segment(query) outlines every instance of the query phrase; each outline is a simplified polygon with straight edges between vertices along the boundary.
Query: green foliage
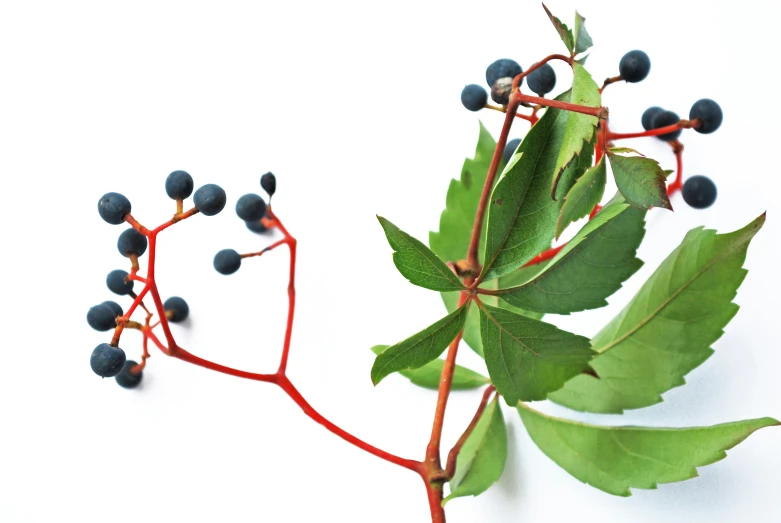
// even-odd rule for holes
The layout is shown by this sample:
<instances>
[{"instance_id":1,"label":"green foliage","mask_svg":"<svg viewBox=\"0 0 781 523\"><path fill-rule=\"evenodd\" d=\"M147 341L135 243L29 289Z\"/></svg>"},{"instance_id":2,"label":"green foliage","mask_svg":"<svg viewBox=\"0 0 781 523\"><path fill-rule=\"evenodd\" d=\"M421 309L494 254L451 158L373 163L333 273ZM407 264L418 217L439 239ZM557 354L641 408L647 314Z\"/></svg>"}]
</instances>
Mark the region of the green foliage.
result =
<instances>
[{"instance_id":1,"label":"green foliage","mask_svg":"<svg viewBox=\"0 0 781 523\"><path fill-rule=\"evenodd\" d=\"M606 184L606 168L604 155L597 164L586 171L576 182L565 197L556 226L555 237L558 239L567 226L573 222L590 214L603 197Z\"/></svg>"},{"instance_id":2,"label":"green foliage","mask_svg":"<svg viewBox=\"0 0 781 523\"><path fill-rule=\"evenodd\" d=\"M547 7L543 4L543 7L551 22L561 38L567 49L571 54L575 48L575 40L571 30L549 11Z\"/></svg>"},{"instance_id":3,"label":"green foliage","mask_svg":"<svg viewBox=\"0 0 781 523\"><path fill-rule=\"evenodd\" d=\"M585 24L585 18L576 11L575 17L574 32L575 49L574 52L577 55L587 50L593 46L593 42L586 29Z\"/></svg>"},{"instance_id":4,"label":"green foliage","mask_svg":"<svg viewBox=\"0 0 781 523\"><path fill-rule=\"evenodd\" d=\"M547 416L521 403L517 407L524 425L535 443L545 454L577 479L608 493L620 496L631 496L630 488L655 489L657 484L681 481L698 476L696 467L708 465L726 457L726 451L737 445L758 429L779 424L777 420L770 418L754 419L705 427L673 429L667 428L619 427L598 426Z\"/></svg>"},{"instance_id":5,"label":"green foliage","mask_svg":"<svg viewBox=\"0 0 781 523\"><path fill-rule=\"evenodd\" d=\"M416 369L408 370L400 370L399 374L409 379L412 383L421 387L434 390L438 390L444 363L444 360L438 358ZM470 369L459 365L455 365L451 389L454 390L469 390L481 387L491 382L488 378ZM370 349L378 356L390 346L386 345L377 345Z\"/></svg>"},{"instance_id":6,"label":"green foliage","mask_svg":"<svg viewBox=\"0 0 781 523\"><path fill-rule=\"evenodd\" d=\"M660 207L673 210L667 193L665 172L655 160L638 156L627 157L608 150L608 156L617 187L628 203L645 210L655 207Z\"/></svg>"},{"instance_id":7,"label":"green foliage","mask_svg":"<svg viewBox=\"0 0 781 523\"><path fill-rule=\"evenodd\" d=\"M441 259L424 244L401 230L385 218L377 216L384 230L389 243L394 250L393 259L394 263L400 272L413 284L429 289L439 291L456 291L465 289L460 279Z\"/></svg>"},{"instance_id":8,"label":"green foliage","mask_svg":"<svg viewBox=\"0 0 781 523\"><path fill-rule=\"evenodd\" d=\"M507 456L507 436L505 423L497 397L486 405L486 406L479 420L458 454L455 474L450 483L450 494L443 500L443 505L451 499L459 497L479 495L500 479L503 472Z\"/></svg>"},{"instance_id":9,"label":"green foliage","mask_svg":"<svg viewBox=\"0 0 781 523\"><path fill-rule=\"evenodd\" d=\"M620 413L624 410L645 407L662 401L661 394L685 383L684 376L705 361L714 351L709 347L723 334L723 329L739 309L732 301L747 272L742 268L749 242L766 221L762 215L742 229L729 234L718 234L714 231L697 228L688 233L681 244L660 266L621 313L593 338L592 345L599 355L590 363L601 379L584 376L577 376L560 391L551 395L551 400L576 410L604 413Z\"/></svg>"}]
</instances>

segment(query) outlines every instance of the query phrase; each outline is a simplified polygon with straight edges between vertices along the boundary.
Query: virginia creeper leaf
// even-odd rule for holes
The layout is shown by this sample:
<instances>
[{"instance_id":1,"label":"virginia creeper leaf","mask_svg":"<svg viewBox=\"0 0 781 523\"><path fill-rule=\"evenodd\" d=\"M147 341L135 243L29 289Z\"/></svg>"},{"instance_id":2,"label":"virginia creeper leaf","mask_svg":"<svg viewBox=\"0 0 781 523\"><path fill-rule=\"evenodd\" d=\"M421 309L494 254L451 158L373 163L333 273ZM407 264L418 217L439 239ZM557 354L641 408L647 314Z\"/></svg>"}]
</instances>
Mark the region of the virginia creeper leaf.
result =
<instances>
[{"instance_id":1,"label":"virginia creeper leaf","mask_svg":"<svg viewBox=\"0 0 781 523\"><path fill-rule=\"evenodd\" d=\"M389 243L394 250L393 259L394 263L400 272L413 284L429 289L439 291L455 291L466 289L457 275L433 252L424 244L401 230L385 218L377 216L379 221L384 230Z\"/></svg>"},{"instance_id":2,"label":"virginia creeper leaf","mask_svg":"<svg viewBox=\"0 0 781 523\"><path fill-rule=\"evenodd\" d=\"M575 47L573 35L569 28L550 12L547 7L543 3L543 7L545 11L552 23L568 50L572 53Z\"/></svg>"},{"instance_id":3,"label":"virginia creeper leaf","mask_svg":"<svg viewBox=\"0 0 781 523\"><path fill-rule=\"evenodd\" d=\"M678 428L651 428L628 426L600 426L572 421L545 415L521 403L517 408L525 426L535 444L550 458L577 479L613 495L631 496L630 488L655 489L658 484L681 481L698 476L696 468L714 463L726 457L726 451L737 445L758 429L779 424L777 420L766 417L704 427Z\"/></svg>"},{"instance_id":4,"label":"virginia creeper leaf","mask_svg":"<svg viewBox=\"0 0 781 523\"><path fill-rule=\"evenodd\" d=\"M450 494L444 499L443 505L452 498L468 496L476 496L482 493L499 480L503 472L507 456L507 436L505 423L497 398L495 398L487 404L478 422L462 447L457 457L455 474L450 483Z\"/></svg>"},{"instance_id":5,"label":"virginia creeper leaf","mask_svg":"<svg viewBox=\"0 0 781 523\"><path fill-rule=\"evenodd\" d=\"M549 393L559 389L570 379L589 368L589 360L594 356L588 339L559 329L553 325L502 309L478 303L480 310L480 321L485 360L492 383L508 404L513 405L519 401L532 401L545 399Z\"/></svg>"},{"instance_id":6,"label":"virginia creeper leaf","mask_svg":"<svg viewBox=\"0 0 781 523\"><path fill-rule=\"evenodd\" d=\"M442 359L438 358L418 368L410 370L402 370L398 373L407 378L414 384L424 388L438 390L444 362ZM478 388L491 382L488 378L470 369L456 364L454 370L451 388L453 390L468 390ZM390 346L386 345L377 345L370 349L378 356Z\"/></svg>"},{"instance_id":7,"label":"virginia creeper leaf","mask_svg":"<svg viewBox=\"0 0 781 523\"><path fill-rule=\"evenodd\" d=\"M672 210L671 204L667 194L666 177L663 169L654 159L636 156L627 157L608 152L608 156L618 189L629 203L639 208L647 210L652 207L661 207Z\"/></svg>"},{"instance_id":8,"label":"virginia creeper leaf","mask_svg":"<svg viewBox=\"0 0 781 523\"><path fill-rule=\"evenodd\" d=\"M580 54L593 46L593 42L585 27L585 18L576 11L574 29L574 34L573 39L575 43L575 47L574 54Z\"/></svg>"},{"instance_id":9,"label":"virginia creeper leaf","mask_svg":"<svg viewBox=\"0 0 781 523\"><path fill-rule=\"evenodd\" d=\"M658 268L623 311L593 338L592 345L599 355L592 360L591 365L599 376L599 380L586 376L577 376L549 398L574 410L604 413L621 413L625 410L646 407L662 401L661 394L685 383L684 376L705 361L714 352L710 347L723 333L723 329L739 309L732 301L747 272L742 267L750 241L766 220L763 214L743 229L727 234L717 234L712 230L697 228L688 233L681 244Z\"/></svg>"},{"instance_id":10,"label":"virginia creeper leaf","mask_svg":"<svg viewBox=\"0 0 781 523\"><path fill-rule=\"evenodd\" d=\"M372 382L376 385L385 377L394 372L419 368L439 357L444 350L456 337L463 327L467 314L469 303L466 303L455 311L422 331L399 343L388 348L377 356L371 370Z\"/></svg>"},{"instance_id":11,"label":"virginia creeper leaf","mask_svg":"<svg viewBox=\"0 0 781 523\"><path fill-rule=\"evenodd\" d=\"M644 225L645 212L629 206L619 195L595 215L565 246L540 273L521 286L509 289L498 295L504 300L517 307L527 310L547 313L566 314L573 312L597 308L607 305L606 299L619 289L643 264L636 256L636 252L645 234Z\"/></svg>"},{"instance_id":12,"label":"virginia creeper leaf","mask_svg":"<svg viewBox=\"0 0 781 523\"><path fill-rule=\"evenodd\" d=\"M585 172L577 181L567 194L562 206L556 227L555 237L558 239L567 226L573 222L588 215L601 200L604 194L606 183L606 169L604 155L597 164Z\"/></svg>"}]
</instances>

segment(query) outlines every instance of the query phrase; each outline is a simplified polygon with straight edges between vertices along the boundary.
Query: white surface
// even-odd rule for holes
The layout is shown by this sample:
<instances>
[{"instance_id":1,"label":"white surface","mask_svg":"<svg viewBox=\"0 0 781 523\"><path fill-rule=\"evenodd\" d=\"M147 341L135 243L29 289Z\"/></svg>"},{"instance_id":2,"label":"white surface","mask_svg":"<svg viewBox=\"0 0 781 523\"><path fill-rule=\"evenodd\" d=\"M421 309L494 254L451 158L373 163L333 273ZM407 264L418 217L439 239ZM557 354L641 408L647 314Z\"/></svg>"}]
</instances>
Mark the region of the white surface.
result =
<instances>
[{"instance_id":1,"label":"white surface","mask_svg":"<svg viewBox=\"0 0 781 523\"><path fill-rule=\"evenodd\" d=\"M392 377L374 389L369 380L372 344L395 342L443 315L437 294L405 284L395 270L374 213L383 214L421 240L437 225L448 183L474 148L478 116L461 108L458 94L465 83L482 83L485 66L497 57L513 57L525 66L563 47L537 2L353 3L214 3L5 2L0 9L0 81L4 323L0 395L0 522L272 521L427 521L428 510L420 478L352 448L308 419L278 389L202 370L154 353L140 391L127 391L94 376L86 363L91 349L109 338L88 328L83 316L91 305L113 297L103 286L106 273L126 266L113 245L122 228L105 225L94 210L97 197L110 190L127 194L140 221L153 226L174 211L162 188L166 174L175 169L189 170L198 184L217 182L229 192L228 208L217 217L196 216L160 237L158 280L163 296L182 294L192 306L192 322L174 328L178 340L194 353L240 368L270 372L276 364L284 330L286 254L250 261L234 277L221 277L210 266L214 252L228 246L247 252L264 245L237 220L231 208L243 192L259 192L258 175L272 169L280 180L274 207L300 241L299 302L289 375L313 405L329 418L373 444L407 457L422 458L436 396ZM653 212L640 255L647 264L607 308L554 321L565 329L591 335L612 316L691 227L703 224L721 231L734 231L767 209L769 220L748 251L749 274L736 300L743 308L714 347L717 353L657 406L618 417L577 415L547 404L544 411L600 422L680 427L781 414L781 342L778 331L781 207L779 203L777 71L773 66L777 37L770 27L781 13L771 2L607 2L550 0L549 7L568 24L577 5L597 46L587 66L598 81L616 73L621 54L638 47L653 61L650 75L642 84L610 86L605 96L614 130L637 131L642 110L657 103L686 117L691 103L704 96L719 100L726 116L722 129L710 136L686 133L685 172L713 176L719 187L718 203L707 211L692 211L676 196L676 213ZM501 483L480 497L455 500L448 507L448 522L505 521L655 522L780 521L781 429L762 429L694 480L618 499L577 482L536 449L509 408L510 457ZM454 394L448 412L444 444L448 449L473 413L479 394ZM648 139L632 144L672 169L675 160L661 143ZM140 337L129 331L121 343L131 358L140 355ZM479 369L479 359L465 347L458 360ZM480 114L493 133L498 133L500 114ZM569 77L556 63L561 89Z\"/></svg>"}]
</instances>

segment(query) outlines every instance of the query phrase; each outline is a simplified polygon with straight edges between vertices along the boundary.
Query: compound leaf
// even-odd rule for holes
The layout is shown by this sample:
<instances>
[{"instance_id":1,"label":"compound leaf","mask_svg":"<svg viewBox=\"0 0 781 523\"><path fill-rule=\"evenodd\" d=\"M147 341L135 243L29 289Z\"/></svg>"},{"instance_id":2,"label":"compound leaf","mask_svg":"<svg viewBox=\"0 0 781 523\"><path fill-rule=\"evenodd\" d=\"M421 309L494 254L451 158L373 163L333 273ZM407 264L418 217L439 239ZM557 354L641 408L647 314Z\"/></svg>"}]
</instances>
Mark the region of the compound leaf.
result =
<instances>
[{"instance_id":1,"label":"compound leaf","mask_svg":"<svg viewBox=\"0 0 781 523\"><path fill-rule=\"evenodd\" d=\"M585 27L585 18L576 11L574 29L574 36L575 48L574 52L576 55L581 53L593 46L593 42Z\"/></svg>"},{"instance_id":2,"label":"compound leaf","mask_svg":"<svg viewBox=\"0 0 781 523\"><path fill-rule=\"evenodd\" d=\"M606 183L606 168L604 155L597 164L586 171L576 182L567 194L563 203L556 226L555 236L557 240L567 226L573 222L588 215L601 200L604 194Z\"/></svg>"},{"instance_id":3,"label":"compound leaf","mask_svg":"<svg viewBox=\"0 0 781 523\"><path fill-rule=\"evenodd\" d=\"M437 358L419 368L410 370L400 370L399 374L409 379L412 383L421 387L434 390L438 390L444 362L441 358ZM468 390L478 388L487 384L491 381L486 377L470 369L459 365L455 365L451 389L454 390ZM378 356L390 346L386 345L378 345L370 349Z\"/></svg>"},{"instance_id":4,"label":"compound leaf","mask_svg":"<svg viewBox=\"0 0 781 523\"><path fill-rule=\"evenodd\" d=\"M618 189L629 203L639 208L647 210L652 207L662 207L672 211L672 207L667 192L665 172L655 160L648 158L636 156L622 156L609 151L607 154L609 158L611 167Z\"/></svg>"},{"instance_id":5,"label":"compound leaf","mask_svg":"<svg viewBox=\"0 0 781 523\"><path fill-rule=\"evenodd\" d=\"M548 8L543 4L544 9L557 32L570 53L572 53L575 47L575 41L571 30L548 10Z\"/></svg>"}]
</instances>

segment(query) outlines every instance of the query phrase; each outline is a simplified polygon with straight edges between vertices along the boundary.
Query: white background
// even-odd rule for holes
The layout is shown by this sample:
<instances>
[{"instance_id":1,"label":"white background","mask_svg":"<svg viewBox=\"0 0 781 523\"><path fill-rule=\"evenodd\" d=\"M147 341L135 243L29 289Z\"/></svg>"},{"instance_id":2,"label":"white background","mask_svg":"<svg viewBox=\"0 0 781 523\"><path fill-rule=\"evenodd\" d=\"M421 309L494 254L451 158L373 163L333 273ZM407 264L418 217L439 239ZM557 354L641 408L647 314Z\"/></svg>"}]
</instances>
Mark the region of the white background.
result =
<instances>
[{"instance_id":1,"label":"white background","mask_svg":"<svg viewBox=\"0 0 781 523\"><path fill-rule=\"evenodd\" d=\"M406 284L392 265L389 248L373 215L380 213L422 240L437 226L447 186L475 146L478 116L461 108L458 94L465 83L483 83L485 66L498 57L513 57L525 67L563 46L537 2L247 2L167 2L6 2L0 7L0 166L2 174L3 374L0 391L0 522L99 521L427 521L428 509L420 478L349 446L305 417L277 388L205 371L154 352L140 390L128 391L95 376L86 362L93 347L110 338L89 328L83 318L90 306L113 297L103 285L107 272L127 265L114 246L120 227L102 223L94 207L102 193L118 190L130 198L136 218L153 227L174 212L162 186L166 175L177 168L189 171L198 183L220 183L230 196L226 211L215 217L196 216L160 236L158 281L163 295L183 295L191 305L191 322L173 328L181 345L198 355L248 370L274 371L284 333L286 253L249 261L235 276L222 277L210 267L217 249L259 250L268 240L249 234L231 209L241 193L259 192L258 175L272 169L280 180L274 207L300 241L299 302L289 375L313 405L330 419L373 444L410 458L422 458L436 397L393 376L374 389L369 378L372 344L397 342L444 315L438 294ZM685 134L685 172L709 174L719 186L719 199L711 209L695 212L675 197L676 212L652 211L640 256L647 264L604 309L548 321L589 336L611 318L690 228L703 224L724 232L739 228L767 209L769 222L751 245L746 266L751 270L736 299L742 309L715 346L716 355L687 377L688 385L665 394L665 403L623 416L583 416L543 403L542 411L603 423L690 426L781 414L781 339L778 335L780 230L776 54L779 5L771 2L587 1L550 0L549 8L569 24L576 6L585 15L596 46L587 66L597 80L616 74L619 59L628 49L644 49L652 59L651 75L641 84L610 86L605 97L615 131L638 131L643 109L658 104L686 116L694 100L711 96L725 109L724 126L713 135ZM511 438L508 463L500 483L479 498L458 499L448 506L448 522L586 521L646 522L781 521L781 429L763 429L732 451L726 460L700 470L701 478L618 499L577 482L534 447L511 408L506 410ZM448 449L473 414L479 393L453 394L443 444ZM649 138L631 144L673 169L675 162L666 145ZM140 336L128 331L121 341L130 358L140 356ZM464 347L458 361L481 370L479 358ZM479 114L495 135L502 115ZM570 79L556 63L560 91ZM521 137L527 127L521 121L512 134Z\"/></svg>"}]
</instances>

